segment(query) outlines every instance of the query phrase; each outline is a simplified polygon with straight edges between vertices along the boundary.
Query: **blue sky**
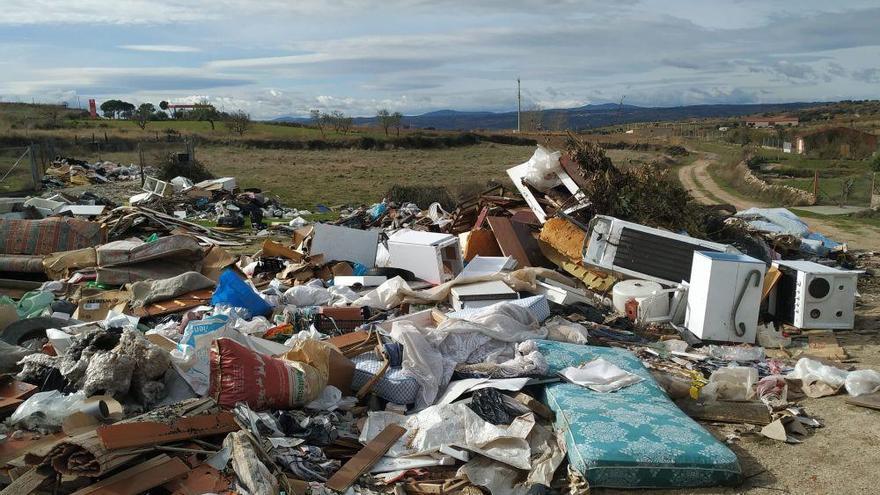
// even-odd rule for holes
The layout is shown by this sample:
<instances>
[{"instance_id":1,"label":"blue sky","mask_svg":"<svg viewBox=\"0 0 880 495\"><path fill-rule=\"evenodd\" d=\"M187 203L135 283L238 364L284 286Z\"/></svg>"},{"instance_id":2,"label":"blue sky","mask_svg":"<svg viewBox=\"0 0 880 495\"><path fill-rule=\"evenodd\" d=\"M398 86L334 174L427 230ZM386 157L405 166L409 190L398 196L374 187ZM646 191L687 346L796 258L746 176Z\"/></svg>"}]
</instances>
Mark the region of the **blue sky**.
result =
<instances>
[{"instance_id":1,"label":"blue sky","mask_svg":"<svg viewBox=\"0 0 880 495\"><path fill-rule=\"evenodd\" d=\"M515 109L515 78L522 77L525 105L555 108L624 100L629 104L656 106L711 103L749 103L878 98L880 86L880 4L876 0L800 1L502 0L296 0L130 0L3 0L0 18L0 100L77 103L89 98L189 102L207 99L223 110L246 110L256 118L308 114L309 109L338 110L357 116L374 114L379 107L413 114L442 109L503 111Z\"/></svg>"}]
</instances>

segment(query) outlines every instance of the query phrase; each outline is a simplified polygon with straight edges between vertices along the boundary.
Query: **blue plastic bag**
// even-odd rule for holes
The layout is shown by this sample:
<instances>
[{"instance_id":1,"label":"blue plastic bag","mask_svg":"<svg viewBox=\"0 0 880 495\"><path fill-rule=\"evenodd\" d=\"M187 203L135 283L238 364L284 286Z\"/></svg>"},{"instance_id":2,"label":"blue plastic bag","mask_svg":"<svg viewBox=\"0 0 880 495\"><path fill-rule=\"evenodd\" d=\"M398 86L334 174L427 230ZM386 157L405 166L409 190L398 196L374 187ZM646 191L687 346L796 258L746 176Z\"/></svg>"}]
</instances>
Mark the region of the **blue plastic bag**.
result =
<instances>
[{"instance_id":1,"label":"blue plastic bag","mask_svg":"<svg viewBox=\"0 0 880 495\"><path fill-rule=\"evenodd\" d=\"M234 307L239 307L248 310L251 316L256 316L267 315L272 311L272 307L250 286L237 275L233 269L226 269L220 276L217 287L212 297L211 302L212 305L226 305Z\"/></svg>"}]
</instances>

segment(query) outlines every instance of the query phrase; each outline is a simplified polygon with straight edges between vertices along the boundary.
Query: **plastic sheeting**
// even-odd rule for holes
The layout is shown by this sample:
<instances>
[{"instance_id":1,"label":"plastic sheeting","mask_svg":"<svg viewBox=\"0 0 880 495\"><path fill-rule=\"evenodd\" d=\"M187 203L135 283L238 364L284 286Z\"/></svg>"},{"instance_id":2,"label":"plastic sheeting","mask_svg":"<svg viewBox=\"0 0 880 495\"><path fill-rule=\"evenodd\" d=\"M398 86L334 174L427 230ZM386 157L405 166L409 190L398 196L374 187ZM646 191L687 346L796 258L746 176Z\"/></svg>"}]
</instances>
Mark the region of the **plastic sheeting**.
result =
<instances>
[{"instance_id":1,"label":"plastic sheeting","mask_svg":"<svg viewBox=\"0 0 880 495\"><path fill-rule=\"evenodd\" d=\"M752 208L738 212L735 216L746 221L753 229L765 232L794 235L802 239L801 251L808 253L822 256L826 255L829 251L837 249L844 245L832 240L817 232L812 232L807 224L800 219L796 214L785 208Z\"/></svg>"},{"instance_id":2,"label":"plastic sheeting","mask_svg":"<svg viewBox=\"0 0 880 495\"><path fill-rule=\"evenodd\" d=\"M534 415L530 413L515 418L510 425L493 425L485 421L463 404L435 405L409 417L385 411L370 412L360 437L361 443L367 443L380 433L388 424L398 424L406 428L408 433L394 444L385 455L392 457L410 456L437 453L444 446L453 446L466 449L522 470L531 470L531 448L527 439L535 425Z\"/></svg>"},{"instance_id":3,"label":"plastic sheeting","mask_svg":"<svg viewBox=\"0 0 880 495\"><path fill-rule=\"evenodd\" d=\"M403 369L413 375L422 387L416 405L418 409L434 403L438 394L448 383L456 366L461 363L503 363L517 359L516 345L532 339L544 339L548 332L539 326L533 315L525 308L507 303L492 306L466 320L448 319L435 328L419 328L407 321L393 322L391 336L404 346ZM535 370L528 367L532 361L521 362L523 374Z\"/></svg>"}]
</instances>

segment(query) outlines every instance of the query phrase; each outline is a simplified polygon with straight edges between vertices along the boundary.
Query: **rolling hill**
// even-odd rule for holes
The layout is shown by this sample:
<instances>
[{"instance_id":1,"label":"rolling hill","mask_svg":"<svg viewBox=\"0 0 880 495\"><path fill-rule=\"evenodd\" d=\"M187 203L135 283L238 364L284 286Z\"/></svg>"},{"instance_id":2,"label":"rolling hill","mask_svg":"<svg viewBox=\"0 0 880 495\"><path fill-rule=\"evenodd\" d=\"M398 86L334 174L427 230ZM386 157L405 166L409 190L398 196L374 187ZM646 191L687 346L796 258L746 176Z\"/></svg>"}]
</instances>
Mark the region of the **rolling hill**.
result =
<instances>
[{"instance_id":1,"label":"rolling hill","mask_svg":"<svg viewBox=\"0 0 880 495\"><path fill-rule=\"evenodd\" d=\"M699 105L672 107L644 107L632 105L620 105L612 103L589 105L575 108L543 110L542 115L545 128L561 127L581 130L625 123L680 121L690 119L739 117L746 115L766 113L786 113L827 104L801 102L780 104L755 104L733 105L729 104ZM447 130L462 130L485 129L491 130L512 129L516 127L517 112L503 112L439 110L423 114L404 117L404 124L416 128L429 128ZM372 125L376 123L376 117L358 117L354 119L355 125ZM275 121L308 123L308 118L286 116L275 119Z\"/></svg>"}]
</instances>

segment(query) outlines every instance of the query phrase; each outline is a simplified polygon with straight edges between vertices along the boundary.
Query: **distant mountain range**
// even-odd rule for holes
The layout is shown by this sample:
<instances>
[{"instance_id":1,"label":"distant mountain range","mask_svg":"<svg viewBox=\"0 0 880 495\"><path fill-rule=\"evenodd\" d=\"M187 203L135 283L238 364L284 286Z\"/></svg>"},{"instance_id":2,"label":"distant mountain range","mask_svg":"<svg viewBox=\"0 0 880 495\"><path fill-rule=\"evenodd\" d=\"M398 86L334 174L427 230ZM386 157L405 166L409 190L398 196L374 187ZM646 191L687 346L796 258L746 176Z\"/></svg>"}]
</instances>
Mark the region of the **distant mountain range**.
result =
<instances>
[{"instance_id":1,"label":"distant mountain range","mask_svg":"<svg viewBox=\"0 0 880 495\"><path fill-rule=\"evenodd\" d=\"M565 128L582 130L612 125L642 122L664 122L706 118L725 118L764 113L784 113L827 104L828 103L810 102L778 104L723 104L668 107L645 107L610 103L590 105L575 108L543 110L542 118L544 128ZM429 128L445 130L471 130L482 129L491 130L512 129L516 128L517 116L516 112L503 112L439 110L419 115L403 117L404 125L416 128ZM273 120L280 122L309 123L309 118L285 116ZM376 117L358 117L354 119L355 125L376 125Z\"/></svg>"}]
</instances>

